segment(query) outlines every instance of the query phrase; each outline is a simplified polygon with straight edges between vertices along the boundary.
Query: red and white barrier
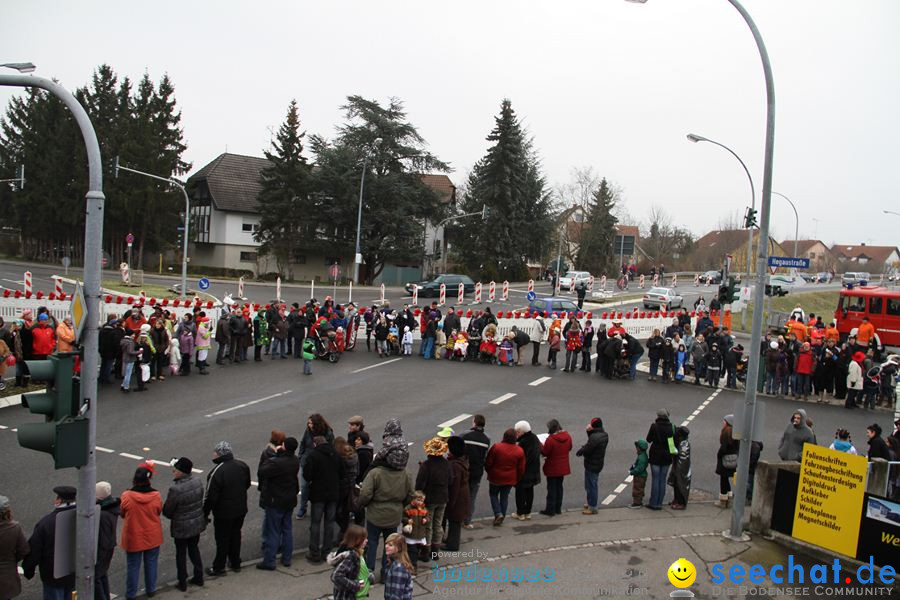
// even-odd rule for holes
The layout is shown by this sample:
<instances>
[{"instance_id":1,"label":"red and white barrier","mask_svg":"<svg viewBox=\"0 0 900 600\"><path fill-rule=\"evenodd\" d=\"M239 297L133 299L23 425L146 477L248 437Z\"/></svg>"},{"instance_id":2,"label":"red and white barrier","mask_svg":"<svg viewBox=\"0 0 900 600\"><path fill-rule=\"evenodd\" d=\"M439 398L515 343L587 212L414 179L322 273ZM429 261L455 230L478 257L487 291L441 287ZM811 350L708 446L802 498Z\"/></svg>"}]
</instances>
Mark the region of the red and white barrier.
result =
<instances>
[{"instance_id":1,"label":"red and white barrier","mask_svg":"<svg viewBox=\"0 0 900 600\"><path fill-rule=\"evenodd\" d=\"M588 281L588 294L592 294L594 285L594 279L593 275L590 275Z\"/></svg>"},{"instance_id":2,"label":"red and white barrier","mask_svg":"<svg viewBox=\"0 0 900 600\"><path fill-rule=\"evenodd\" d=\"M600 284L601 290L605 291L606 289L607 276L603 275L600 280Z\"/></svg>"},{"instance_id":3,"label":"red and white barrier","mask_svg":"<svg viewBox=\"0 0 900 600\"><path fill-rule=\"evenodd\" d=\"M463 283L459 283L458 286L457 303L461 305L462 304L464 303L464 291L465 287Z\"/></svg>"},{"instance_id":4,"label":"red and white barrier","mask_svg":"<svg viewBox=\"0 0 900 600\"><path fill-rule=\"evenodd\" d=\"M418 285L416 284L412 284L412 305L415 306L418 304Z\"/></svg>"},{"instance_id":5,"label":"red and white barrier","mask_svg":"<svg viewBox=\"0 0 900 600\"><path fill-rule=\"evenodd\" d=\"M25 271L23 277L23 289L25 294L29 294L33 293L32 282L32 273L29 271Z\"/></svg>"},{"instance_id":6,"label":"red and white barrier","mask_svg":"<svg viewBox=\"0 0 900 600\"><path fill-rule=\"evenodd\" d=\"M672 277L672 287L675 288L677 287L677 274L673 274Z\"/></svg>"},{"instance_id":7,"label":"red and white barrier","mask_svg":"<svg viewBox=\"0 0 900 600\"><path fill-rule=\"evenodd\" d=\"M52 278L54 281L54 292L57 297L64 297L63 286L62 279L58 276L53 275Z\"/></svg>"},{"instance_id":8,"label":"red and white barrier","mask_svg":"<svg viewBox=\"0 0 900 600\"><path fill-rule=\"evenodd\" d=\"M474 303L479 305L482 301L482 283L478 281L475 285L475 296Z\"/></svg>"},{"instance_id":9,"label":"red and white barrier","mask_svg":"<svg viewBox=\"0 0 900 600\"><path fill-rule=\"evenodd\" d=\"M639 288L642 289L645 287L645 275L641 274L639 278Z\"/></svg>"},{"instance_id":10,"label":"red and white barrier","mask_svg":"<svg viewBox=\"0 0 900 600\"><path fill-rule=\"evenodd\" d=\"M444 306L446 302L446 284L442 283L441 282L439 290L439 305Z\"/></svg>"},{"instance_id":11,"label":"red and white barrier","mask_svg":"<svg viewBox=\"0 0 900 600\"><path fill-rule=\"evenodd\" d=\"M695 274L694 279L694 286L699 286L699 280L700 276L699 274Z\"/></svg>"},{"instance_id":12,"label":"red and white barrier","mask_svg":"<svg viewBox=\"0 0 900 600\"><path fill-rule=\"evenodd\" d=\"M237 295L240 299L244 297L244 278L245 277L241 276L238 281Z\"/></svg>"},{"instance_id":13,"label":"red and white barrier","mask_svg":"<svg viewBox=\"0 0 900 600\"><path fill-rule=\"evenodd\" d=\"M381 297L380 300L381 304L384 304L385 300L385 285L383 282L380 286L380 293Z\"/></svg>"},{"instance_id":14,"label":"red and white barrier","mask_svg":"<svg viewBox=\"0 0 900 600\"><path fill-rule=\"evenodd\" d=\"M495 301L496 293L496 284L493 280L489 284L489 297L488 302L494 303L493 302Z\"/></svg>"},{"instance_id":15,"label":"red and white barrier","mask_svg":"<svg viewBox=\"0 0 900 600\"><path fill-rule=\"evenodd\" d=\"M659 279L659 275L658 274L654 274L652 280L652 285L655 286L653 287L658 286Z\"/></svg>"},{"instance_id":16,"label":"red and white barrier","mask_svg":"<svg viewBox=\"0 0 900 600\"><path fill-rule=\"evenodd\" d=\"M534 281L533 279L529 279L528 282L528 286L527 291L529 292L533 292L534 290Z\"/></svg>"},{"instance_id":17,"label":"red and white barrier","mask_svg":"<svg viewBox=\"0 0 900 600\"><path fill-rule=\"evenodd\" d=\"M502 285L502 294L501 298L505 303L508 299L509 295L509 282L505 279Z\"/></svg>"},{"instance_id":18,"label":"red and white barrier","mask_svg":"<svg viewBox=\"0 0 900 600\"><path fill-rule=\"evenodd\" d=\"M127 284L130 283L130 272L129 265L124 262L120 264L120 271L122 282Z\"/></svg>"}]
</instances>

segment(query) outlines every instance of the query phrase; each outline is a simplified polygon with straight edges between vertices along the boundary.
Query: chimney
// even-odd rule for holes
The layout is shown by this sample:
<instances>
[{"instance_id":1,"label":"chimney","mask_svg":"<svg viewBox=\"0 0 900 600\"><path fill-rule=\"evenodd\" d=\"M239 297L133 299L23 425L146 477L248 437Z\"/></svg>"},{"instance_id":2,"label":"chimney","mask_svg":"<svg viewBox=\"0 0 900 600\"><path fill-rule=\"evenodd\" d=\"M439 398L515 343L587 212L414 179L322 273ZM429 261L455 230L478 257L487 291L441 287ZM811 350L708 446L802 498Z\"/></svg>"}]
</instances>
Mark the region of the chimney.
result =
<instances>
[{"instance_id":1,"label":"chimney","mask_svg":"<svg viewBox=\"0 0 900 600\"><path fill-rule=\"evenodd\" d=\"M863 246L863 247L867 245L863 242L862 244L861 242L861 246Z\"/></svg>"}]
</instances>

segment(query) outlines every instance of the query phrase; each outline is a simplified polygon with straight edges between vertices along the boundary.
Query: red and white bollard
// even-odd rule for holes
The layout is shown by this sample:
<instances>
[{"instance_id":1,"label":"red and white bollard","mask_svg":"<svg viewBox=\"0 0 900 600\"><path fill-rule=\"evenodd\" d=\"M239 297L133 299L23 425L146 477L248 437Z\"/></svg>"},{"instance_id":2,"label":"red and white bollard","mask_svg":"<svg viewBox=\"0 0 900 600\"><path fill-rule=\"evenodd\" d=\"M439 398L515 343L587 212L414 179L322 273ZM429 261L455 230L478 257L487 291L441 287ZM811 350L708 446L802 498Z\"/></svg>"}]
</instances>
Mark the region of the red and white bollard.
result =
<instances>
[{"instance_id":1,"label":"red and white bollard","mask_svg":"<svg viewBox=\"0 0 900 600\"><path fill-rule=\"evenodd\" d=\"M645 284L645 275L641 274L639 278L639 288L642 289L644 288Z\"/></svg>"},{"instance_id":2,"label":"red and white bollard","mask_svg":"<svg viewBox=\"0 0 900 600\"><path fill-rule=\"evenodd\" d=\"M241 276L238 282L237 295L240 299L244 297L244 278L245 277Z\"/></svg>"},{"instance_id":3,"label":"red and white bollard","mask_svg":"<svg viewBox=\"0 0 900 600\"><path fill-rule=\"evenodd\" d=\"M600 281L600 285L602 290L605 291L606 289L606 285L607 279L605 275L602 275Z\"/></svg>"},{"instance_id":4,"label":"red and white bollard","mask_svg":"<svg viewBox=\"0 0 900 600\"><path fill-rule=\"evenodd\" d=\"M457 304L463 304L464 302L464 284L459 282L458 287L458 293Z\"/></svg>"},{"instance_id":5,"label":"red and white bollard","mask_svg":"<svg viewBox=\"0 0 900 600\"><path fill-rule=\"evenodd\" d=\"M385 300L385 286L383 282L380 286L381 302L381 304L384 304Z\"/></svg>"},{"instance_id":6,"label":"red and white bollard","mask_svg":"<svg viewBox=\"0 0 900 600\"><path fill-rule=\"evenodd\" d=\"M527 291L529 292L533 292L534 290L534 281L533 279L529 279L528 282L528 286Z\"/></svg>"},{"instance_id":7,"label":"red and white bollard","mask_svg":"<svg viewBox=\"0 0 900 600\"><path fill-rule=\"evenodd\" d=\"M59 298L65 300L65 295L63 291L63 287L62 280L59 276L51 276L54 281L54 294Z\"/></svg>"},{"instance_id":8,"label":"red and white bollard","mask_svg":"<svg viewBox=\"0 0 900 600\"><path fill-rule=\"evenodd\" d=\"M659 279L659 275L657 274L655 274L653 275L652 284L654 287L658 285Z\"/></svg>"},{"instance_id":9,"label":"red and white bollard","mask_svg":"<svg viewBox=\"0 0 900 600\"><path fill-rule=\"evenodd\" d=\"M439 304L440 306L444 306L446 302L446 284L442 283L440 284L439 297Z\"/></svg>"},{"instance_id":10,"label":"red and white bollard","mask_svg":"<svg viewBox=\"0 0 900 600\"><path fill-rule=\"evenodd\" d=\"M124 262L120 264L120 271L122 279L122 282L127 284L130 283L130 271L129 267L127 263Z\"/></svg>"},{"instance_id":11,"label":"red and white bollard","mask_svg":"<svg viewBox=\"0 0 900 600\"><path fill-rule=\"evenodd\" d=\"M699 274L695 274L694 279L694 287L699 286L699 280L700 276Z\"/></svg>"},{"instance_id":12,"label":"red and white bollard","mask_svg":"<svg viewBox=\"0 0 900 600\"><path fill-rule=\"evenodd\" d=\"M502 301L506 302L508 300L509 292L509 282L505 279L502 285L502 298L501 296Z\"/></svg>"},{"instance_id":13,"label":"red and white bollard","mask_svg":"<svg viewBox=\"0 0 900 600\"><path fill-rule=\"evenodd\" d=\"M587 287L588 293L593 293L594 279L593 275L590 275L588 281L588 285Z\"/></svg>"},{"instance_id":14,"label":"red and white bollard","mask_svg":"<svg viewBox=\"0 0 900 600\"><path fill-rule=\"evenodd\" d=\"M673 274L672 277L672 284L671 284L673 288L677 287L677 274Z\"/></svg>"},{"instance_id":15,"label":"red and white bollard","mask_svg":"<svg viewBox=\"0 0 900 600\"><path fill-rule=\"evenodd\" d=\"M482 283L478 281L475 285L475 296L474 303L479 305L482 301Z\"/></svg>"},{"instance_id":16,"label":"red and white bollard","mask_svg":"<svg viewBox=\"0 0 900 600\"><path fill-rule=\"evenodd\" d=\"M23 290L26 295L32 293L32 273L29 271L25 271L23 277Z\"/></svg>"},{"instance_id":17,"label":"red and white bollard","mask_svg":"<svg viewBox=\"0 0 900 600\"><path fill-rule=\"evenodd\" d=\"M412 284L412 304L413 306L417 306L418 300L418 285L416 284Z\"/></svg>"},{"instance_id":18,"label":"red and white bollard","mask_svg":"<svg viewBox=\"0 0 900 600\"><path fill-rule=\"evenodd\" d=\"M494 281L489 282L489 297L488 302L492 302L491 303L495 301L496 289L496 285Z\"/></svg>"}]
</instances>

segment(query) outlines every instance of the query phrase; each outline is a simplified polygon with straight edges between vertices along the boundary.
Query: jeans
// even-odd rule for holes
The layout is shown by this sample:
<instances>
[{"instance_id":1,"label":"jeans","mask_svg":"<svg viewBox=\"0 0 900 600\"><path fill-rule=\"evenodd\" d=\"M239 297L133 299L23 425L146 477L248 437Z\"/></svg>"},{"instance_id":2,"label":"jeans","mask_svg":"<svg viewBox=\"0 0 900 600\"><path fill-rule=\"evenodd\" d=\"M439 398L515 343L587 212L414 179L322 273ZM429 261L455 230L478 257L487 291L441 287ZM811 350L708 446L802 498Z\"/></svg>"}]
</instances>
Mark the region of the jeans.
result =
<instances>
[{"instance_id":1,"label":"jeans","mask_svg":"<svg viewBox=\"0 0 900 600\"><path fill-rule=\"evenodd\" d=\"M379 537L385 541L389 535L397 531L397 527L384 528L374 525L367 520L366 526L368 541L365 551L365 561L370 573L374 573L374 569L375 561L379 544ZM384 581L384 577L387 567L387 556L383 550L381 565L381 580Z\"/></svg>"},{"instance_id":2,"label":"jeans","mask_svg":"<svg viewBox=\"0 0 900 600\"><path fill-rule=\"evenodd\" d=\"M272 342L271 358L274 359L278 356L285 358L289 357L286 352L286 340L284 339L275 338Z\"/></svg>"},{"instance_id":3,"label":"jeans","mask_svg":"<svg viewBox=\"0 0 900 600\"><path fill-rule=\"evenodd\" d=\"M211 567L216 571L224 571L227 560L232 568L239 568L241 564L240 552L241 548L241 531L244 520L244 516L228 519L214 518L214 531L216 546L216 553Z\"/></svg>"},{"instance_id":4,"label":"jeans","mask_svg":"<svg viewBox=\"0 0 900 600\"><path fill-rule=\"evenodd\" d=\"M306 515L309 492L309 482L300 474L300 494L298 504L297 517L301 518ZM304 463L301 460L301 465Z\"/></svg>"},{"instance_id":5,"label":"jeans","mask_svg":"<svg viewBox=\"0 0 900 600\"><path fill-rule=\"evenodd\" d=\"M577 365L579 350L566 350L566 357L565 370L570 371L574 371Z\"/></svg>"},{"instance_id":6,"label":"jeans","mask_svg":"<svg viewBox=\"0 0 900 600\"><path fill-rule=\"evenodd\" d=\"M43 585L43 600L70 600L75 587L61 586L55 586L45 583Z\"/></svg>"},{"instance_id":7,"label":"jeans","mask_svg":"<svg viewBox=\"0 0 900 600\"><path fill-rule=\"evenodd\" d=\"M649 377L653 378L657 377L659 364L659 358L652 358L652 356L649 360Z\"/></svg>"},{"instance_id":8,"label":"jeans","mask_svg":"<svg viewBox=\"0 0 900 600\"><path fill-rule=\"evenodd\" d=\"M100 383L110 383L112 375L113 367L115 363L115 359L111 358L102 358L101 361L100 380L99 378Z\"/></svg>"},{"instance_id":9,"label":"jeans","mask_svg":"<svg viewBox=\"0 0 900 600\"><path fill-rule=\"evenodd\" d=\"M310 551L324 557L330 552L334 542L335 519L337 506L337 501L330 501L328 502L311 502L310 523L310 538L309 545ZM324 519L324 538L320 534L323 517Z\"/></svg>"},{"instance_id":10,"label":"jeans","mask_svg":"<svg viewBox=\"0 0 900 600\"><path fill-rule=\"evenodd\" d=\"M797 380L797 386L795 389L795 395L809 396L810 391L810 380L811 376L808 374L802 374L798 373L796 376Z\"/></svg>"},{"instance_id":11,"label":"jeans","mask_svg":"<svg viewBox=\"0 0 900 600\"><path fill-rule=\"evenodd\" d=\"M553 514L561 514L561 509L563 497L563 477L551 477L547 476L547 488L545 512Z\"/></svg>"},{"instance_id":12,"label":"jeans","mask_svg":"<svg viewBox=\"0 0 900 600\"><path fill-rule=\"evenodd\" d=\"M730 367L726 367L726 387L736 389L736 367L732 367L728 366Z\"/></svg>"},{"instance_id":13,"label":"jeans","mask_svg":"<svg viewBox=\"0 0 900 600\"><path fill-rule=\"evenodd\" d=\"M176 560L177 578L179 582L186 582L188 578L187 565L187 558L190 558L193 568L193 577L195 581L203 581L203 571L202 558L198 547L199 539L199 534L190 538L174 539L176 551Z\"/></svg>"},{"instance_id":14,"label":"jeans","mask_svg":"<svg viewBox=\"0 0 900 600\"><path fill-rule=\"evenodd\" d=\"M669 465L658 465L650 464L652 477L651 488L651 492L649 506L656 508L661 506L665 497L666 491L666 483Z\"/></svg>"},{"instance_id":15,"label":"jeans","mask_svg":"<svg viewBox=\"0 0 900 600\"><path fill-rule=\"evenodd\" d=\"M775 371L770 372L766 371L766 392L771 395L777 394L777 375Z\"/></svg>"},{"instance_id":16,"label":"jeans","mask_svg":"<svg viewBox=\"0 0 900 600\"><path fill-rule=\"evenodd\" d=\"M135 362L126 362L124 365L124 375L122 384L121 388L128 390L131 386L131 378L134 371Z\"/></svg>"},{"instance_id":17,"label":"jeans","mask_svg":"<svg viewBox=\"0 0 900 600\"><path fill-rule=\"evenodd\" d=\"M466 524L470 524L472 519L474 515L475 504L477 495L480 485L480 477L478 481L473 481L470 479L469 483L470 499L470 503L468 515L464 522Z\"/></svg>"},{"instance_id":18,"label":"jeans","mask_svg":"<svg viewBox=\"0 0 900 600\"><path fill-rule=\"evenodd\" d=\"M630 379L633 380L636 378L636 371L637 365L641 355L632 355L629 357L630 365Z\"/></svg>"},{"instance_id":19,"label":"jeans","mask_svg":"<svg viewBox=\"0 0 900 600\"><path fill-rule=\"evenodd\" d=\"M160 549L159 546L148 550L137 552L127 552L126 598L131 599L135 598L137 595L141 565L143 562L145 587L147 593L156 593L157 566Z\"/></svg>"},{"instance_id":20,"label":"jeans","mask_svg":"<svg viewBox=\"0 0 900 600\"><path fill-rule=\"evenodd\" d=\"M512 487L511 485L501 485L489 484L489 496L493 513L495 517L501 515L505 516L507 511L509 494Z\"/></svg>"},{"instance_id":21,"label":"jeans","mask_svg":"<svg viewBox=\"0 0 900 600\"><path fill-rule=\"evenodd\" d=\"M303 362L303 370L304 374L309 375L313 374L312 373L311 367L312 361L308 359L304 359Z\"/></svg>"},{"instance_id":22,"label":"jeans","mask_svg":"<svg viewBox=\"0 0 900 600\"><path fill-rule=\"evenodd\" d=\"M424 339L423 348L424 346L424 358L429 359L433 358L434 354L434 345L435 339L430 337Z\"/></svg>"},{"instance_id":23,"label":"jeans","mask_svg":"<svg viewBox=\"0 0 900 600\"><path fill-rule=\"evenodd\" d=\"M584 475L584 485L586 493L586 503L588 504L589 508L596 509L598 504L598 486L600 473L595 473L585 468Z\"/></svg>"},{"instance_id":24,"label":"jeans","mask_svg":"<svg viewBox=\"0 0 900 600\"><path fill-rule=\"evenodd\" d=\"M268 567L275 567L276 554L280 549L283 565L290 566L293 549L293 536L292 513L292 509L282 510L268 506L265 510L263 529L263 537L264 555L262 564Z\"/></svg>"}]
</instances>

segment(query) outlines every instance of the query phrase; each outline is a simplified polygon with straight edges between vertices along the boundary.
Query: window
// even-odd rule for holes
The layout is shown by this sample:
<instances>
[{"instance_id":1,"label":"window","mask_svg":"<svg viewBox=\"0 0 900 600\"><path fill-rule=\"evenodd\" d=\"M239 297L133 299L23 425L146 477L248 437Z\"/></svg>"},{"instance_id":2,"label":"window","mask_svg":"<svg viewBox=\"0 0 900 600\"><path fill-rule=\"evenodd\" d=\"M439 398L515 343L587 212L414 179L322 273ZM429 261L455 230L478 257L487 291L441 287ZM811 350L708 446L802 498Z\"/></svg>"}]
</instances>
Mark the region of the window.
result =
<instances>
[{"instance_id":1,"label":"window","mask_svg":"<svg viewBox=\"0 0 900 600\"><path fill-rule=\"evenodd\" d=\"M882 313L883 305L883 298L879 297L870 297L869 302L869 314L879 315Z\"/></svg>"},{"instance_id":2,"label":"window","mask_svg":"<svg viewBox=\"0 0 900 600\"><path fill-rule=\"evenodd\" d=\"M295 254L293 258L293 263L296 264L306 264L307 259L306 255L302 254Z\"/></svg>"},{"instance_id":3,"label":"window","mask_svg":"<svg viewBox=\"0 0 900 600\"><path fill-rule=\"evenodd\" d=\"M865 298L857 296L848 296L847 301L846 310L852 312L865 312Z\"/></svg>"},{"instance_id":4,"label":"window","mask_svg":"<svg viewBox=\"0 0 900 600\"><path fill-rule=\"evenodd\" d=\"M258 255L256 252L249 252L242 251L240 254L240 262L256 262Z\"/></svg>"},{"instance_id":5,"label":"window","mask_svg":"<svg viewBox=\"0 0 900 600\"><path fill-rule=\"evenodd\" d=\"M541 311L546 310L546 305L545 301L541 300L534 300L533 305L534 309L539 310Z\"/></svg>"},{"instance_id":6,"label":"window","mask_svg":"<svg viewBox=\"0 0 900 600\"><path fill-rule=\"evenodd\" d=\"M886 314L889 316L900 316L900 298L888 298L886 305Z\"/></svg>"},{"instance_id":7,"label":"window","mask_svg":"<svg viewBox=\"0 0 900 600\"><path fill-rule=\"evenodd\" d=\"M249 221L245 220L242 225L242 232L254 233L259 231L259 223L254 221Z\"/></svg>"}]
</instances>

